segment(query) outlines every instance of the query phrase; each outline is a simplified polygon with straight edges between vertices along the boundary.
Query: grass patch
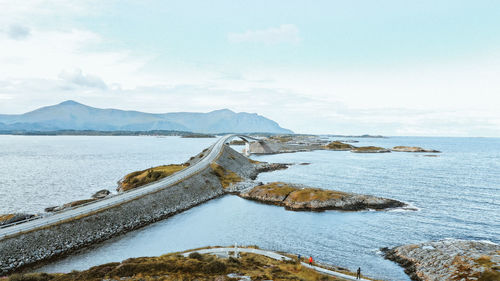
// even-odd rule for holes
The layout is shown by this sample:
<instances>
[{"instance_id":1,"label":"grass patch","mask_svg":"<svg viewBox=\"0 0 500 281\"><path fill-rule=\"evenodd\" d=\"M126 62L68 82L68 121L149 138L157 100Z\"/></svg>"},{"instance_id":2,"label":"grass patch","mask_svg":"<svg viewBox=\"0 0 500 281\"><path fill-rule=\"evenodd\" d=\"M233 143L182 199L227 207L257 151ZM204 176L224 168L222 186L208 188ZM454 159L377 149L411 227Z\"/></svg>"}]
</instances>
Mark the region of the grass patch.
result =
<instances>
[{"instance_id":1,"label":"grass patch","mask_svg":"<svg viewBox=\"0 0 500 281\"><path fill-rule=\"evenodd\" d=\"M289 184L282 182L272 182L264 185L258 186L257 186L252 189L251 193L256 192L260 193L262 192L270 195L279 196L286 196L293 192L298 190L297 188L289 185Z\"/></svg>"},{"instance_id":2,"label":"grass patch","mask_svg":"<svg viewBox=\"0 0 500 281\"><path fill-rule=\"evenodd\" d=\"M324 201L335 199L340 199L348 194L343 192L313 188L305 188L303 189L297 190L289 194L287 200L298 202Z\"/></svg>"},{"instance_id":3,"label":"grass patch","mask_svg":"<svg viewBox=\"0 0 500 281\"><path fill-rule=\"evenodd\" d=\"M73 207L88 203L94 201L98 199L82 199L84 200L79 200L64 204L63 207L65 208L69 207Z\"/></svg>"},{"instance_id":4,"label":"grass patch","mask_svg":"<svg viewBox=\"0 0 500 281\"><path fill-rule=\"evenodd\" d=\"M372 152L381 151L385 151L389 152L390 151L386 149L381 147L371 146L366 146L362 147L357 147L352 149L352 152Z\"/></svg>"},{"instance_id":5,"label":"grass patch","mask_svg":"<svg viewBox=\"0 0 500 281\"><path fill-rule=\"evenodd\" d=\"M126 175L120 184L120 190L125 191L133 189L149 183L154 182L161 179L169 176L188 167L188 164L174 164L170 165L167 165L155 167L140 171L137 171Z\"/></svg>"},{"instance_id":6,"label":"grass patch","mask_svg":"<svg viewBox=\"0 0 500 281\"><path fill-rule=\"evenodd\" d=\"M242 180L242 178L238 175L232 171L224 168L216 163L211 163L210 165L213 171L219 179L220 182L224 189L228 187L232 184L243 181Z\"/></svg>"},{"instance_id":7,"label":"grass patch","mask_svg":"<svg viewBox=\"0 0 500 281\"><path fill-rule=\"evenodd\" d=\"M331 190L327 190L316 188L299 188L283 182L272 182L267 184L254 187L254 188L247 193L244 197L261 201L277 203L282 206L284 202L302 203L316 201L325 201L335 199L340 199L349 194L347 193Z\"/></svg>"},{"instance_id":8,"label":"grass patch","mask_svg":"<svg viewBox=\"0 0 500 281\"><path fill-rule=\"evenodd\" d=\"M233 140L228 144L233 145L245 145L246 142L242 140Z\"/></svg>"},{"instance_id":9,"label":"grass patch","mask_svg":"<svg viewBox=\"0 0 500 281\"><path fill-rule=\"evenodd\" d=\"M16 215L12 214L3 214L5 215L0 215L0 222L1 222L7 221L11 219Z\"/></svg>"},{"instance_id":10,"label":"grass patch","mask_svg":"<svg viewBox=\"0 0 500 281\"><path fill-rule=\"evenodd\" d=\"M8 281L62 281L85 280L94 281L106 279L121 280L194 280L232 280L230 279L220 279L220 275L226 275L230 273L236 273L241 276L247 276L254 280L340 280L317 272L292 261L285 262L250 253L241 253L241 258L237 259L231 258L225 259L206 254L195 255L194 258L180 256L176 254L171 254L158 257L138 258L133 258L125 260L120 263L110 263L96 266L84 271L75 271L64 274L48 274L44 273L16 274L10 276Z\"/></svg>"},{"instance_id":11,"label":"grass patch","mask_svg":"<svg viewBox=\"0 0 500 281\"><path fill-rule=\"evenodd\" d=\"M328 149L337 150L349 150L354 148L355 147L349 144L343 143L339 141L334 141L324 146Z\"/></svg>"}]
</instances>

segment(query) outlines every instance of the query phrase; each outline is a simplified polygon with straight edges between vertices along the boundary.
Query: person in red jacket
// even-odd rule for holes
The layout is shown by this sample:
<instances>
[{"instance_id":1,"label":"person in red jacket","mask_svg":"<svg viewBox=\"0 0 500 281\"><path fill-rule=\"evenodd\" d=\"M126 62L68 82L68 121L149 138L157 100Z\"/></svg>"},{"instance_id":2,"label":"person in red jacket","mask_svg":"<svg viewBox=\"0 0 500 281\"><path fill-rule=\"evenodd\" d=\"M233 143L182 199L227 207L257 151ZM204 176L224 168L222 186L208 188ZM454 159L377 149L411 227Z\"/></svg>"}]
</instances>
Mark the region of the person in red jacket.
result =
<instances>
[{"instance_id":1,"label":"person in red jacket","mask_svg":"<svg viewBox=\"0 0 500 281\"><path fill-rule=\"evenodd\" d=\"M310 256L309 261L309 265L312 265L313 264L313 260L312 256Z\"/></svg>"}]
</instances>

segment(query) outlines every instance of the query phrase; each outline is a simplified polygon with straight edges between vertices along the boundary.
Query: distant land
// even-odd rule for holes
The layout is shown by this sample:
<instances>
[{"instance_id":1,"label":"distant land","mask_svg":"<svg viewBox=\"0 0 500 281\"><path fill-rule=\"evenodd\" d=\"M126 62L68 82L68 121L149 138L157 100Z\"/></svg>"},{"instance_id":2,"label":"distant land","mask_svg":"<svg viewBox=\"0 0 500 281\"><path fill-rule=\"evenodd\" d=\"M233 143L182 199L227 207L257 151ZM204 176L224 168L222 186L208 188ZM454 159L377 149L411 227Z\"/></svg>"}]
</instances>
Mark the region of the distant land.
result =
<instances>
[{"instance_id":1,"label":"distant land","mask_svg":"<svg viewBox=\"0 0 500 281\"><path fill-rule=\"evenodd\" d=\"M69 100L59 104L40 108L33 111L17 115L0 114L0 133L7 134L60 134L56 132L64 131L68 134L79 134L74 131L86 131L90 134L99 135L95 132L109 132L103 134L126 134L131 131L138 135L142 132L161 132L171 134L178 132L190 132L208 134L235 133L258 133L293 134L293 131L280 127L278 123L267 118L254 113L248 113L244 112L236 113L228 109L223 109L205 113L181 112L158 114L112 109L103 109L91 107L74 101Z\"/></svg>"}]
</instances>

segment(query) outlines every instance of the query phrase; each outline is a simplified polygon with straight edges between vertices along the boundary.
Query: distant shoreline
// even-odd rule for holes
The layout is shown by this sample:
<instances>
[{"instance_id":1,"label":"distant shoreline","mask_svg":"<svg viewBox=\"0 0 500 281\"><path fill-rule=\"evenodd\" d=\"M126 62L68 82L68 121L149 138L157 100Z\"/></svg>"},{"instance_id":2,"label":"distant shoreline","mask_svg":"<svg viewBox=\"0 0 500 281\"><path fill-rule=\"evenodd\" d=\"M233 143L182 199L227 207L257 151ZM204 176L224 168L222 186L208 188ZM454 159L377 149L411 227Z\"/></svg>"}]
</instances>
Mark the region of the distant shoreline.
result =
<instances>
[{"instance_id":1,"label":"distant shoreline","mask_svg":"<svg viewBox=\"0 0 500 281\"><path fill-rule=\"evenodd\" d=\"M199 133L186 131L164 130L134 131L127 131L123 130L111 131L87 130L64 130L42 131L11 130L10 130L0 130L0 135L10 135L33 136L178 136L188 138L212 138L218 135L222 135L234 133L235 132L213 133ZM386 136L376 135L345 135L329 134L323 136L334 137L357 138L387 138ZM267 136L278 135L310 135L308 134L281 134L261 132L246 132L247 135Z\"/></svg>"},{"instance_id":2,"label":"distant shoreline","mask_svg":"<svg viewBox=\"0 0 500 281\"><path fill-rule=\"evenodd\" d=\"M178 136L186 138L211 138L215 137L215 134L207 134L179 131L151 130L153 131L105 131L83 130L60 130L56 131L0 131L0 135L10 135L33 136Z\"/></svg>"}]
</instances>

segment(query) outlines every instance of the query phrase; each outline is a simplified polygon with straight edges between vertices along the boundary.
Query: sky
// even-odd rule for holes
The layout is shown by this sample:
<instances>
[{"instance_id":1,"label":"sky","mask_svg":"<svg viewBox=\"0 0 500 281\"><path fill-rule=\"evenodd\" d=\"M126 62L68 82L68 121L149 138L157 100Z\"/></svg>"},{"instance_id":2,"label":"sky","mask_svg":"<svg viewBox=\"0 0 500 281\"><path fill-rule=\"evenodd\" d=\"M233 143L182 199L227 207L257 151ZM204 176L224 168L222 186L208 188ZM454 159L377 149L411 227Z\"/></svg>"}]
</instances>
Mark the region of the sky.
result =
<instances>
[{"instance_id":1,"label":"sky","mask_svg":"<svg viewBox=\"0 0 500 281\"><path fill-rule=\"evenodd\" d=\"M67 100L74 100L91 106L159 113L183 111L204 112L225 108L238 112L254 112L274 120L282 126L298 133L331 134L369 134L417 136L469 136L500 137L500 1L423 0L415 1L386 0L246 1L232 0L192 1L148 0L126 1L0 0L0 114L18 114Z\"/></svg>"}]
</instances>

